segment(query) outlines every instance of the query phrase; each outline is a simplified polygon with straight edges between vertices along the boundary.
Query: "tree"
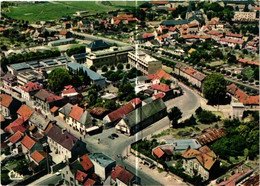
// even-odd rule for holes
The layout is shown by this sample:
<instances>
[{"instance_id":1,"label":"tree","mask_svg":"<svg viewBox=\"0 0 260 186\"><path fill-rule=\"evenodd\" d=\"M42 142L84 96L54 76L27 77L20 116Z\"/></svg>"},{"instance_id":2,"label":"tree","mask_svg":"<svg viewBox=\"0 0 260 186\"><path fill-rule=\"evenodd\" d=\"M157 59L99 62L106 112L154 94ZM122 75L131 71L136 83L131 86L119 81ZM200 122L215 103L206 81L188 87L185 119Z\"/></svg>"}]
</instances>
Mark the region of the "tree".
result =
<instances>
[{"instance_id":1,"label":"tree","mask_svg":"<svg viewBox=\"0 0 260 186\"><path fill-rule=\"evenodd\" d=\"M209 103L218 103L221 98L224 98L226 94L226 81L222 75L218 73L213 73L209 75L208 75L205 80L203 84L203 93L205 98L208 99Z\"/></svg>"},{"instance_id":2,"label":"tree","mask_svg":"<svg viewBox=\"0 0 260 186\"><path fill-rule=\"evenodd\" d=\"M119 99L122 100L126 99L128 100L134 97L134 87L128 82L123 84L122 83L119 85L118 94Z\"/></svg>"},{"instance_id":3,"label":"tree","mask_svg":"<svg viewBox=\"0 0 260 186\"><path fill-rule=\"evenodd\" d=\"M113 66L112 65L111 70L115 70L115 67Z\"/></svg>"},{"instance_id":4,"label":"tree","mask_svg":"<svg viewBox=\"0 0 260 186\"><path fill-rule=\"evenodd\" d=\"M93 64L91 67L90 65L90 70L94 71L95 72L98 70L96 68Z\"/></svg>"},{"instance_id":5,"label":"tree","mask_svg":"<svg viewBox=\"0 0 260 186\"><path fill-rule=\"evenodd\" d=\"M231 64L236 62L237 60L235 55L229 54L228 55L228 63L230 63Z\"/></svg>"},{"instance_id":6,"label":"tree","mask_svg":"<svg viewBox=\"0 0 260 186\"><path fill-rule=\"evenodd\" d=\"M178 120L182 118L182 114L181 110L177 107L173 107L170 112L169 114L168 112L168 116L169 118L172 122L172 126L174 126L178 124Z\"/></svg>"},{"instance_id":7,"label":"tree","mask_svg":"<svg viewBox=\"0 0 260 186\"><path fill-rule=\"evenodd\" d=\"M70 76L69 72L66 70L61 68L57 68L53 70L52 70L48 77L48 89L49 89L55 92L62 90L66 84L67 85L70 84L71 77Z\"/></svg>"},{"instance_id":8,"label":"tree","mask_svg":"<svg viewBox=\"0 0 260 186\"><path fill-rule=\"evenodd\" d=\"M104 104L104 107L111 110L116 110L117 109L117 105L115 100L106 100Z\"/></svg>"},{"instance_id":9,"label":"tree","mask_svg":"<svg viewBox=\"0 0 260 186\"><path fill-rule=\"evenodd\" d=\"M107 72L108 70L108 69L106 65L105 64L102 68L102 72Z\"/></svg>"},{"instance_id":10,"label":"tree","mask_svg":"<svg viewBox=\"0 0 260 186\"><path fill-rule=\"evenodd\" d=\"M126 65L127 70L128 69L130 69L130 64L128 62Z\"/></svg>"},{"instance_id":11,"label":"tree","mask_svg":"<svg viewBox=\"0 0 260 186\"><path fill-rule=\"evenodd\" d=\"M117 66L117 69L122 70L123 68L123 64L119 63Z\"/></svg>"}]
</instances>

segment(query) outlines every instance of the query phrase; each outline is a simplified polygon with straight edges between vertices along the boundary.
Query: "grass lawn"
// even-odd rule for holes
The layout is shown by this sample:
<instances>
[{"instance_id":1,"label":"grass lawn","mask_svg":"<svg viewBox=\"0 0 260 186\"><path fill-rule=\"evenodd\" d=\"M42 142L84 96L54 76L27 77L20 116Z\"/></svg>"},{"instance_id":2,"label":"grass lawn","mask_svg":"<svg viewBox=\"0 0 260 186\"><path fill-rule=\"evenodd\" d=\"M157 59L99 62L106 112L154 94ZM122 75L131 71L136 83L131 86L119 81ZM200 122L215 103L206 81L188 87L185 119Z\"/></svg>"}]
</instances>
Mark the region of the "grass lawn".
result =
<instances>
[{"instance_id":1,"label":"grass lawn","mask_svg":"<svg viewBox=\"0 0 260 186\"><path fill-rule=\"evenodd\" d=\"M164 65L163 64L162 68L165 72L169 73L173 72L173 69L170 67L168 67Z\"/></svg>"},{"instance_id":2,"label":"grass lawn","mask_svg":"<svg viewBox=\"0 0 260 186\"><path fill-rule=\"evenodd\" d=\"M13 18L23 20L28 20L29 22L42 21L50 20L59 19L64 15L68 15L72 16L76 11L88 10L90 14L97 13L112 11L120 8L135 7L137 2L137 7L145 1L136 2L134 1L114 1L110 2L92 1L56 1L54 2L47 2L35 4L31 3L23 4L18 4L17 6L9 7L5 12L7 15Z\"/></svg>"}]
</instances>

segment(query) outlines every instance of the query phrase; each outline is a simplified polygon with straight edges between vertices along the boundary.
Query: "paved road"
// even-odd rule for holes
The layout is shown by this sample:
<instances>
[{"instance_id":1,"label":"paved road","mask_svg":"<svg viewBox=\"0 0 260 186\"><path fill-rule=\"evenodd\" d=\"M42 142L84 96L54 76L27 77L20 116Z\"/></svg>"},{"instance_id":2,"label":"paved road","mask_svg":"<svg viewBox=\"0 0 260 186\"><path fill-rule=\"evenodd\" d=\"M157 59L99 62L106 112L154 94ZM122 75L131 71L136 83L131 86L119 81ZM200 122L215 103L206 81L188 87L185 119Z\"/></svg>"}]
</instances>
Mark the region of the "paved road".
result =
<instances>
[{"instance_id":1,"label":"paved road","mask_svg":"<svg viewBox=\"0 0 260 186\"><path fill-rule=\"evenodd\" d=\"M62 178L61 179L61 175L49 174L46 175L35 181L30 184L29 185L29 186L42 185L42 186L53 185L57 184Z\"/></svg>"}]
</instances>

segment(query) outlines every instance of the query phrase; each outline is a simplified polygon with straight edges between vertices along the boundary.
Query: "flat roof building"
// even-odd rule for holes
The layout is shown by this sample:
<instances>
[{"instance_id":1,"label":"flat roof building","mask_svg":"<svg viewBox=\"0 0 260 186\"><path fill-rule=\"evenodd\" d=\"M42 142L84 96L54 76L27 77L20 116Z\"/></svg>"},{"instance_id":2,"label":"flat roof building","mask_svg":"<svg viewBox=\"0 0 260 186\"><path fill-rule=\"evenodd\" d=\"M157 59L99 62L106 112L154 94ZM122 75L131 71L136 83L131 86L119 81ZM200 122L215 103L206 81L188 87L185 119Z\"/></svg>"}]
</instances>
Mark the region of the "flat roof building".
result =
<instances>
[{"instance_id":1,"label":"flat roof building","mask_svg":"<svg viewBox=\"0 0 260 186\"><path fill-rule=\"evenodd\" d=\"M162 68L162 64L161 61L159 61L151 56L141 51L136 52L138 53L129 52L128 55L128 60L131 65L131 66L135 67L139 70L145 75L152 74L156 73L158 70Z\"/></svg>"}]
</instances>

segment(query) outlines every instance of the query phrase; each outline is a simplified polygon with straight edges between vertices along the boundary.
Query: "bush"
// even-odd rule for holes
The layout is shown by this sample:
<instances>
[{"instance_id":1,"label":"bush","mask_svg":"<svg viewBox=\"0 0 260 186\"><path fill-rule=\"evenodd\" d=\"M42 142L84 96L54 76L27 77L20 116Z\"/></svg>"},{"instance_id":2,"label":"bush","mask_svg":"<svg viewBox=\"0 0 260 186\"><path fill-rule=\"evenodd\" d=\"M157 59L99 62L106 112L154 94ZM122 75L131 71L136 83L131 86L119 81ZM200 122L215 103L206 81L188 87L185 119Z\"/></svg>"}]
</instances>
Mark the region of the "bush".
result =
<instances>
[{"instance_id":1,"label":"bush","mask_svg":"<svg viewBox=\"0 0 260 186\"><path fill-rule=\"evenodd\" d=\"M108 70L108 69L106 65L105 64L102 68L102 72L107 72Z\"/></svg>"},{"instance_id":2,"label":"bush","mask_svg":"<svg viewBox=\"0 0 260 186\"><path fill-rule=\"evenodd\" d=\"M226 74L226 70L222 70L221 72L222 74Z\"/></svg>"},{"instance_id":3,"label":"bush","mask_svg":"<svg viewBox=\"0 0 260 186\"><path fill-rule=\"evenodd\" d=\"M123 64L119 63L117 66L117 69L122 70L123 70Z\"/></svg>"},{"instance_id":4,"label":"bush","mask_svg":"<svg viewBox=\"0 0 260 186\"><path fill-rule=\"evenodd\" d=\"M115 67L113 66L112 65L111 70L115 70Z\"/></svg>"},{"instance_id":5,"label":"bush","mask_svg":"<svg viewBox=\"0 0 260 186\"><path fill-rule=\"evenodd\" d=\"M196 115L201 123L208 124L219 121L220 119L220 117L218 117L210 111L204 110L203 110L197 114Z\"/></svg>"},{"instance_id":6,"label":"bush","mask_svg":"<svg viewBox=\"0 0 260 186\"><path fill-rule=\"evenodd\" d=\"M242 75L238 74L237 77L237 79L241 79L242 77Z\"/></svg>"},{"instance_id":7,"label":"bush","mask_svg":"<svg viewBox=\"0 0 260 186\"><path fill-rule=\"evenodd\" d=\"M231 73L232 72L228 71L227 70L226 75L231 75Z\"/></svg>"}]
</instances>

